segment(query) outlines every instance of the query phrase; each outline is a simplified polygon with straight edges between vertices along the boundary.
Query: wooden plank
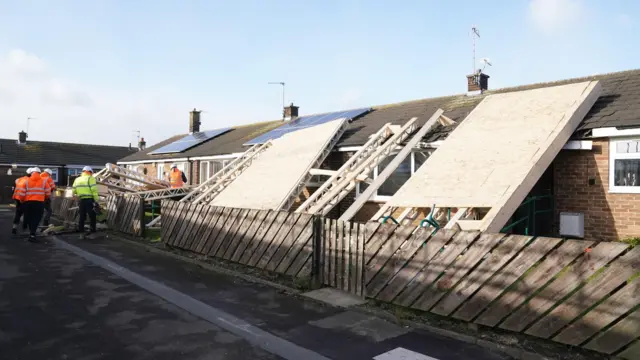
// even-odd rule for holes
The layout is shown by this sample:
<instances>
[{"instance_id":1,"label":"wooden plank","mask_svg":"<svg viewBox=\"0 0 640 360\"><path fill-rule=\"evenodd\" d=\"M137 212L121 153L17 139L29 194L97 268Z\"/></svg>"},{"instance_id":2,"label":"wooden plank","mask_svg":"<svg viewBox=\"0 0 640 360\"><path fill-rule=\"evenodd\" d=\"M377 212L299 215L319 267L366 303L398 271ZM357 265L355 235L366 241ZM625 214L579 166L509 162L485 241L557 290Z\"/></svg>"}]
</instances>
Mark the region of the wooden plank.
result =
<instances>
[{"instance_id":1,"label":"wooden plank","mask_svg":"<svg viewBox=\"0 0 640 360\"><path fill-rule=\"evenodd\" d=\"M215 207L206 205L202 213L202 218L201 225L196 233L193 235L195 239L191 250L196 253L198 253L198 249L201 249L202 244L205 240L204 235L209 229L211 225L211 219L215 210ZM163 219L164 222L164 216Z\"/></svg>"},{"instance_id":2,"label":"wooden plank","mask_svg":"<svg viewBox=\"0 0 640 360\"><path fill-rule=\"evenodd\" d=\"M366 287L368 296L376 298L386 285L392 281L396 275L421 247L427 239L432 230L426 231L417 231L411 235L403 245L391 257L389 261L369 282Z\"/></svg>"},{"instance_id":3,"label":"wooden plank","mask_svg":"<svg viewBox=\"0 0 640 360\"><path fill-rule=\"evenodd\" d=\"M635 360L640 359L640 339L634 343L626 349L618 354L618 357L628 360Z\"/></svg>"},{"instance_id":4,"label":"wooden plank","mask_svg":"<svg viewBox=\"0 0 640 360\"><path fill-rule=\"evenodd\" d=\"M254 252L248 264L250 266L256 266L260 260L264 255L266 250L271 244L275 236L283 225L290 214L283 211L278 213L272 224L266 234L262 238L260 242Z\"/></svg>"},{"instance_id":5,"label":"wooden plank","mask_svg":"<svg viewBox=\"0 0 640 360\"><path fill-rule=\"evenodd\" d=\"M127 218L124 224L125 224L122 230L125 233L130 234L134 234L134 222L137 217L138 213L138 205L137 207L138 202L136 198L132 197L124 197L127 204Z\"/></svg>"},{"instance_id":6,"label":"wooden plank","mask_svg":"<svg viewBox=\"0 0 640 360\"><path fill-rule=\"evenodd\" d=\"M324 254L321 268L323 273L323 278L322 282L325 286L330 284L330 279L329 281L331 270L330 272L331 247L331 233L333 229L332 226L333 223L331 219L324 218L324 234L323 232L324 240Z\"/></svg>"},{"instance_id":7,"label":"wooden plank","mask_svg":"<svg viewBox=\"0 0 640 360\"><path fill-rule=\"evenodd\" d=\"M130 225L132 219L131 214L131 203L128 197L122 197L122 200L120 204L119 210L123 215L121 221L119 221L119 225L118 230L126 233ZM69 221L69 213L68 211L65 217L65 220Z\"/></svg>"},{"instance_id":8,"label":"wooden plank","mask_svg":"<svg viewBox=\"0 0 640 360\"><path fill-rule=\"evenodd\" d=\"M256 249L261 243L264 236L268 231L274 222L275 218L280 214L276 211L266 211L266 215L262 223L256 229L255 234L252 239L249 243L241 257L240 256L239 262L243 264L248 264Z\"/></svg>"},{"instance_id":9,"label":"wooden plank","mask_svg":"<svg viewBox=\"0 0 640 360\"><path fill-rule=\"evenodd\" d=\"M213 244L211 248L207 254L210 256L215 256L221 246L230 234L229 233L236 221L238 221L239 215L241 213L242 209L237 208L233 208L229 213L229 215L223 225L220 231L215 239L212 243Z\"/></svg>"},{"instance_id":10,"label":"wooden plank","mask_svg":"<svg viewBox=\"0 0 640 360\"><path fill-rule=\"evenodd\" d=\"M200 236L200 240L198 244L195 249L195 252L199 254L206 254L205 250L209 244L209 239L216 228L218 221L222 215L224 208L219 207L209 206L211 210L209 212L209 219L206 223L206 225L202 232Z\"/></svg>"},{"instance_id":11,"label":"wooden plank","mask_svg":"<svg viewBox=\"0 0 640 360\"><path fill-rule=\"evenodd\" d=\"M431 312L441 315L446 316L452 312L463 302L469 297L488 279L523 248L530 239L529 236L512 235L500 240L502 241L477 268L466 276L467 272L461 271L449 272L438 281L438 288L446 290L455 285L454 289L447 293L443 293L444 299L431 309Z\"/></svg>"},{"instance_id":12,"label":"wooden plank","mask_svg":"<svg viewBox=\"0 0 640 360\"><path fill-rule=\"evenodd\" d=\"M183 236L184 240L182 244L182 248L188 250L192 250L194 245L195 240L195 236L191 235L199 230L202 225L202 216L201 212L204 212L205 207L201 204L195 204L190 207L193 213L189 227L185 232Z\"/></svg>"},{"instance_id":13,"label":"wooden plank","mask_svg":"<svg viewBox=\"0 0 640 360\"><path fill-rule=\"evenodd\" d=\"M599 244L589 251L584 253L572 266L559 277L532 298L523 306L508 317L503 323L514 331L522 331L540 316L591 276L595 271L599 269L624 251L628 246L627 244L612 242L605 242Z\"/></svg>"},{"instance_id":14,"label":"wooden plank","mask_svg":"<svg viewBox=\"0 0 640 360\"><path fill-rule=\"evenodd\" d=\"M172 202L166 200L162 200L161 203L162 212L163 220L160 225L161 231L160 238L163 242L166 238L166 234L168 227L168 223L172 220L171 215L173 204ZM109 208L112 198L111 195L108 199L107 210L108 208L107 219L108 224L109 222L109 216L111 216ZM163 217L166 213L166 218Z\"/></svg>"},{"instance_id":15,"label":"wooden plank","mask_svg":"<svg viewBox=\"0 0 640 360\"><path fill-rule=\"evenodd\" d=\"M342 280L342 284L341 288L346 291L349 291L349 287L351 259L352 254L351 243L351 227L352 223L345 220L343 230L343 241L344 253L343 259Z\"/></svg>"},{"instance_id":16,"label":"wooden plank","mask_svg":"<svg viewBox=\"0 0 640 360\"><path fill-rule=\"evenodd\" d=\"M434 283L462 253L465 249L471 245L478 236L479 232L459 232L453 238L450 243L432 259L427 266L423 268L419 276L421 276L420 281L413 287L411 291L405 290L400 299L405 306L417 307L420 304L415 302L423 300L422 296L424 292L428 290ZM474 256L475 253L466 254L465 256ZM458 268L454 266L450 271L454 271ZM428 298L431 292L428 292L426 296ZM488 245L492 241L487 241Z\"/></svg>"},{"instance_id":17,"label":"wooden plank","mask_svg":"<svg viewBox=\"0 0 640 360\"><path fill-rule=\"evenodd\" d=\"M242 225L246 218L250 210L248 209L240 209L233 224L230 226L226 236L221 242L219 247L214 255L219 258L224 258L224 254L229 248L231 243L234 239L239 229Z\"/></svg>"},{"instance_id":18,"label":"wooden plank","mask_svg":"<svg viewBox=\"0 0 640 360\"><path fill-rule=\"evenodd\" d=\"M338 256L337 240L338 232L338 224L337 220L331 219L331 227L332 231L330 235L331 249L330 264L329 268L330 270L329 277L329 281L328 285L336 288L336 268L337 264L336 260Z\"/></svg>"},{"instance_id":19,"label":"wooden plank","mask_svg":"<svg viewBox=\"0 0 640 360\"><path fill-rule=\"evenodd\" d=\"M234 237L230 242L225 253L220 256L225 259L230 260L233 255L238 247L244 240L245 235L249 229L255 218L259 210L252 209L248 211L246 216L244 220L238 229Z\"/></svg>"},{"instance_id":20,"label":"wooden plank","mask_svg":"<svg viewBox=\"0 0 640 360\"><path fill-rule=\"evenodd\" d=\"M363 237L365 244L368 244L371 239L378 229L382 224L376 221L374 222L367 222L363 227L364 228L363 233ZM362 227L362 223L361 226Z\"/></svg>"},{"instance_id":21,"label":"wooden plank","mask_svg":"<svg viewBox=\"0 0 640 360\"><path fill-rule=\"evenodd\" d=\"M240 262L240 260L249 246L253 242L253 238L267 216L271 212L263 210L257 210L255 217L243 236L238 246L235 250L231 258L231 261Z\"/></svg>"},{"instance_id":22,"label":"wooden plank","mask_svg":"<svg viewBox=\"0 0 640 360\"><path fill-rule=\"evenodd\" d=\"M589 247L594 243L590 241L567 240L558 248L549 253L546 258L529 273L503 294L499 301L489 306L475 322L481 324L488 326L495 326L504 318L510 314L538 289L542 287L564 268L584 252ZM512 327L512 323L500 324L500 328L509 329Z\"/></svg>"},{"instance_id":23,"label":"wooden plank","mask_svg":"<svg viewBox=\"0 0 640 360\"><path fill-rule=\"evenodd\" d=\"M310 227L298 238L298 243L302 244L302 248L294 259L289 267L286 271L286 274L291 276L298 277L306 277L310 276L310 265L313 249L313 234L312 227Z\"/></svg>"},{"instance_id":24,"label":"wooden plank","mask_svg":"<svg viewBox=\"0 0 640 360\"><path fill-rule=\"evenodd\" d=\"M470 321L482 311L508 287L524 274L530 267L543 257L561 241L562 239L538 237L531 245L527 247L521 252L509 263L504 268L499 271L480 288L477 293L470 298L460 309L453 314L453 317L464 320Z\"/></svg>"},{"instance_id":25,"label":"wooden plank","mask_svg":"<svg viewBox=\"0 0 640 360\"><path fill-rule=\"evenodd\" d=\"M286 255L292 251L297 239L307 226L313 226L310 222L312 219L312 215L308 214L297 214L299 215L297 220L282 242L277 250L267 264L266 269L270 271L275 271L279 266L283 260L287 259ZM287 270L285 266L283 271Z\"/></svg>"},{"instance_id":26,"label":"wooden plank","mask_svg":"<svg viewBox=\"0 0 640 360\"><path fill-rule=\"evenodd\" d=\"M336 247L337 251L336 262L336 283L335 287L339 289L343 289L343 277L345 256L346 256L344 243L345 241L344 234L345 222L343 221L337 220L337 224Z\"/></svg>"},{"instance_id":27,"label":"wooden plank","mask_svg":"<svg viewBox=\"0 0 640 360\"><path fill-rule=\"evenodd\" d=\"M544 338L548 338L565 326L587 309L626 281L630 277L640 270L640 247L635 247L628 252L611 263L602 274L596 278L592 279L549 313L531 326L525 333Z\"/></svg>"},{"instance_id":28,"label":"wooden plank","mask_svg":"<svg viewBox=\"0 0 640 360\"><path fill-rule=\"evenodd\" d=\"M418 283L413 284L413 280L435 255L439 253L442 247L454 236L456 232L452 230L442 230L431 236L433 229L421 228L411 237L417 243L421 245L416 252L414 257L406 264L376 297L378 299L389 302L393 301L402 291L407 284L417 285ZM371 296L368 292L366 296Z\"/></svg>"},{"instance_id":29,"label":"wooden plank","mask_svg":"<svg viewBox=\"0 0 640 360\"><path fill-rule=\"evenodd\" d=\"M183 222L179 231L177 234L177 240L175 246L182 249L186 249L185 246L187 242L187 239L185 235L193 226L193 219L196 215L194 211L197 205L189 203L185 208L184 213L185 211L185 216Z\"/></svg>"},{"instance_id":30,"label":"wooden plank","mask_svg":"<svg viewBox=\"0 0 640 360\"><path fill-rule=\"evenodd\" d=\"M164 219L161 223L162 228L164 229L164 233L162 237L162 242L169 244L172 240L172 232L174 227L178 220L178 216L180 207L180 203L176 202L172 202L171 208L168 220L165 223Z\"/></svg>"},{"instance_id":31,"label":"wooden plank","mask_svg":"<svg viewBox=\"0 0 640 360\"><path fill-rule=\"evenodd\" d=\"M221 207L222 211L220 213L216 222L215 226L212 226L204 246L202 250L202 254L207 255L210 253L215 244L215 242L219 235L222 231L231 214L233 209L225 207Z\"/></svg>"},{"instance_id":32,"label":"wooden plank","mask_svg":"<svg viewBox=\"0 0 640 360\"><path fill-rule=\"evenodd\" d=\"M636 310L616 324L604 332L598 335L584 346L585 348L603 353L611 354L630 343L640 334L640 309L636 309Z\"/></svg>"},{"instance_id":33,"label":"wooden plank","mask_svg":"<svg viewBox=\"0 0 640 360\"><path fill-rule=\"evenodd\" d=\"M566 328L552 339L555 341L571 345L578 345L582 343L615 320L640 304L640 280L637 279L622 288L591 310L585 315ZM637 336L638 332L633 334Z\"/></svg>"},{"instance_id":34,"label":"wooden plank","mask_svg":"<svg viewBox=\"0 0 640 360\"><path fill-rule=\"evenodd\" d=\"M368 294L371 292L369 285L374 276L379 272L392 256L409 237L416 228L412 226L402 226L397 228L393 235L383 244L378 252L367 265L365 271L365 287Z\"/></svg>"},{"instance_id":35,"label":"wooden plank","mask_svg":"<svg viewBox=\"0 0 640 360\"><path fill-rule=\"evenodd\" d=\"M266 247L263 255L255 265L260 268L265 269L270 261L281 245L284 240L287 236L293 229L296 223L300 216L300 213L291 213L285 220L282 225L278 231L274 236L269 246Z\"/></svg>"},{"instance_id":36,"label":"wooden plank","mask_svg":"<svg viewBox=\"0 0 640 360\"><path fill-rule=\"evenodd\" d=\"M306 214L302 214L301 218L298 220L298 224L293 232L289 236L291 242L287 246L288 250L273 270L280 273L286 273L288 269L303 249L309 237L312 237L313 233L313 216Z\"/></svg>"},{"instance_id":37,"label":"wooden plank","mask_svg":"<svg viewBox=\"0 0 640 360\"><path fill-rule=\"evenodd\" d=\"M372 234L372 235L367 243L367 250L365 256L365 263L367 266L376 255L382 246L382 245L386 243L387 239L395 232L398 227L397 225L388 223L380 224L376 232Z\"/></svg>"},{"instance_id":38,"label":"wooden plank","mask_svg":"<svg viewBox=\"0 0 640 360\"><path fill-rule=\"evenodd\" d=\"M349 291L357 295L361 295L362 291L358 286L358 271L361 270L361 266L359 266L360 256L362 249L360 242L359 232L360 224L356 223L352 223L350 237L351 260L349 280Z\"/></svg>"}]
</instances>

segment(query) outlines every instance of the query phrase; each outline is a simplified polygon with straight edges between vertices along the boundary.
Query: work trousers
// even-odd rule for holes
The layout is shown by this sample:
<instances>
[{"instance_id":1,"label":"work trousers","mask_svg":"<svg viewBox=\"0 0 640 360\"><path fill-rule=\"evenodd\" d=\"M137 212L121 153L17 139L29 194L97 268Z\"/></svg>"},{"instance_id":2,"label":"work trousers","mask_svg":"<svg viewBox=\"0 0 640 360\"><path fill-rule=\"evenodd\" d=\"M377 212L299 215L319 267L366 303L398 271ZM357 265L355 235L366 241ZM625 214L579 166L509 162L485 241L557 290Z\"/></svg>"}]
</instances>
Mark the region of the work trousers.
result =
<instances>
[{"instance_id":1,"label":"work trousers","mask_svg":"<svg viewBox=\"0 0 640 360\"><path fill-rule=\"evenodd\" d=\"M47 198L44 203L44 213L43 224L44 226L48 226L52 215L51 200L50 198Z\"/></svg>"},{"instance_id":2,"label":"work trousers","mask_svg":"<svg viewBox=\"0 0 640 360\"><path fill-rule=\"evenodd\" d=\"M26 201L23 205L24 207L25 219L28 224L29 230L31 235L35 236L40 222L42 218L44 210L44 201Z\"/></svg>"},{"instance_id":3,"label":"work trousers","mask_svg":"<svg viewBox=\"0 0 640 360\"><path fill-rule=\"evenodd\" d=\"M23 222L23 229L26 229L28 225L26 215L24 211L24 204L19 201L14 199L16 207L13 223L17 227L18 224L19 226L20 220L23 216L24 217Z\"/></svg>"},{"instance_id":4,"label":"work trousers","mask_svg":"<svg viewBox=\"0 0 640 360\"><path fill-rule=\"evenodd\" d=\"M86 199L80 199L79 206L79 230L84 232L84 227L86 219L86 215L88 214L90 219L90 226L91 232L96 232L96 222L97 222L96 218L97 216L94 210L94 201L91 197Z\"/></svg>"}]
</instances>

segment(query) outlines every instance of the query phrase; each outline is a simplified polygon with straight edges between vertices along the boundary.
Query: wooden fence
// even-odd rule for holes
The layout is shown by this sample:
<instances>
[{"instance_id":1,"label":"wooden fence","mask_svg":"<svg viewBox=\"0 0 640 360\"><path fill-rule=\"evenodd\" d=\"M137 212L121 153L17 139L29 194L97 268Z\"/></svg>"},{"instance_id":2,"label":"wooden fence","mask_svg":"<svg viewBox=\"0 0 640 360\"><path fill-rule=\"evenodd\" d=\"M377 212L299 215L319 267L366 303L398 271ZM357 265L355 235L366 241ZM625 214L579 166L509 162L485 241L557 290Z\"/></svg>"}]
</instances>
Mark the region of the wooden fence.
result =
<instances>
[{"instance_id":1,"label":"wooden fence","mask_svg":"<svg viewBox=\"0 0 640 360\"><path fill-rule=\"evenodd\" d=\"M78 202L72 198L54 197L51 204L52 210L52 214L57 218L62 221L67 222L75 222L78 214Z\"/></svg>"},{"instance_id":2,"label":"wooden fence","mask_svg":"<svg viewBox=\"0 0 640 360\"><path fill-rule=\"evenodd\" d=\"M313 217L309 215L284 212L226 208L163 200L162 205L162 223L161 238L167 245L200 254L219 258L296 277L307 277L311 275L314 225Z\"/></svg>"},{"instance_id":3,"label":"wooden fence","mask_svg":"<svg viewBox=\"0 0 640 360\"><path fill-rule=\"evenodd\" d=\"M118 231L127 234L135 236L144 236L145 228L145 219L144 200L136 196L125 196L112 194L108 196L105 208L106 214L107 225L109 229Z\"/></svg>"}]
</instances>

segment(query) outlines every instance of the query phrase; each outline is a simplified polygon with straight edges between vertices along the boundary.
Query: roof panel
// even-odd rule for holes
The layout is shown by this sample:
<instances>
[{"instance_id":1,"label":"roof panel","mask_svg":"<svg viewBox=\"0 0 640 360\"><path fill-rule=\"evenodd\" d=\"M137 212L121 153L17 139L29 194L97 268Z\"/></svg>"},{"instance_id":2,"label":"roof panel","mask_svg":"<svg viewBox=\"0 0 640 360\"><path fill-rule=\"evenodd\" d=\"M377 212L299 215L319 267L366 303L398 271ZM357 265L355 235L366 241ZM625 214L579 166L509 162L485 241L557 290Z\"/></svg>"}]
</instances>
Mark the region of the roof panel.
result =
<instances>
[{"instance_id":1,"label":"roof panel","mask_svg":"<svg viewBox=\"0 0 640 360\"><path fill-rule=\"evenodd\" d=\"M190 134L176 141L162 147L149 153L150 154L162 154L175 153L182 152L198 145L206 141L232 130L232 128L224 128L220 129L212 130Z\"/></svg>"}]
</instances>

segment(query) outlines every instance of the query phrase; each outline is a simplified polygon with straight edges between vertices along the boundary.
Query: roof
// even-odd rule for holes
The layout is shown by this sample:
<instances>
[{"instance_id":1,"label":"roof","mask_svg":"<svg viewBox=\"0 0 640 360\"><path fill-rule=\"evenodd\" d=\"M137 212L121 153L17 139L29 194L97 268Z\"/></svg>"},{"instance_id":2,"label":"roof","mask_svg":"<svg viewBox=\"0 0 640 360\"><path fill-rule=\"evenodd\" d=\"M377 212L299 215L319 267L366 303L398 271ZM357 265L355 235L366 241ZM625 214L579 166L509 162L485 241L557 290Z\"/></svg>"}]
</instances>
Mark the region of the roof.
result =
<instances>
[{"instance_id":1,"label":"roof","mask_svg":"<svg viewBox=\"0 0 640 360\"><path fill-rule=\"evenodd\" d=\"M18 164L41 165L63 166L70 165L100 165L108 163L115 163L118 159L128 155L137 150L127 147L83 144L54 142L36 141L28 140L26 144L19 145L16 139L0 139L0 164Z\"/></svg>"},{"instance_id":2,"label":"roof","mask_svg":"<svg viewBox=\"0 0 640 360\"><path fill-rule=\"evenodd\" d=\"M133 154L120 159L119 162L142 161L149 161L180 158L204 156L211 156L242 152L246 151L247 147L243 146L244 143L282 124L282 120L278 120L233 127L230 131L220 135L184 152L167 154L159 154L153 155L149 153L163 146L173 142L188 134L176 135L159 143Z\"/></svg>"},{"instance_id":3,"label":"roof","mask_svg":"<svg viewBox=\"0 0 640 360\"><path fill-rule=\"evenodd\" d=\"M597 80L602 81L602 94L576 131L580 134L595 128L608 127L640 127L640 69L627 71L542 83L486 91L483 95L469 96L464 94L435 98L431 98L400 103L373 107L373 111L353 121L346 133L341 139L337 146L358 146L364 144L370 136L380 129L385 123L403 124L413 117L417 117L420 125L424 124L433 113L439 108L444 109L444 115L458 122L462 121L485 96L495 94L527 90ZM425 141L436 141L444 138L454 127L446 128L439 126L425 137Z\"/></svg>"}]
</instances>

